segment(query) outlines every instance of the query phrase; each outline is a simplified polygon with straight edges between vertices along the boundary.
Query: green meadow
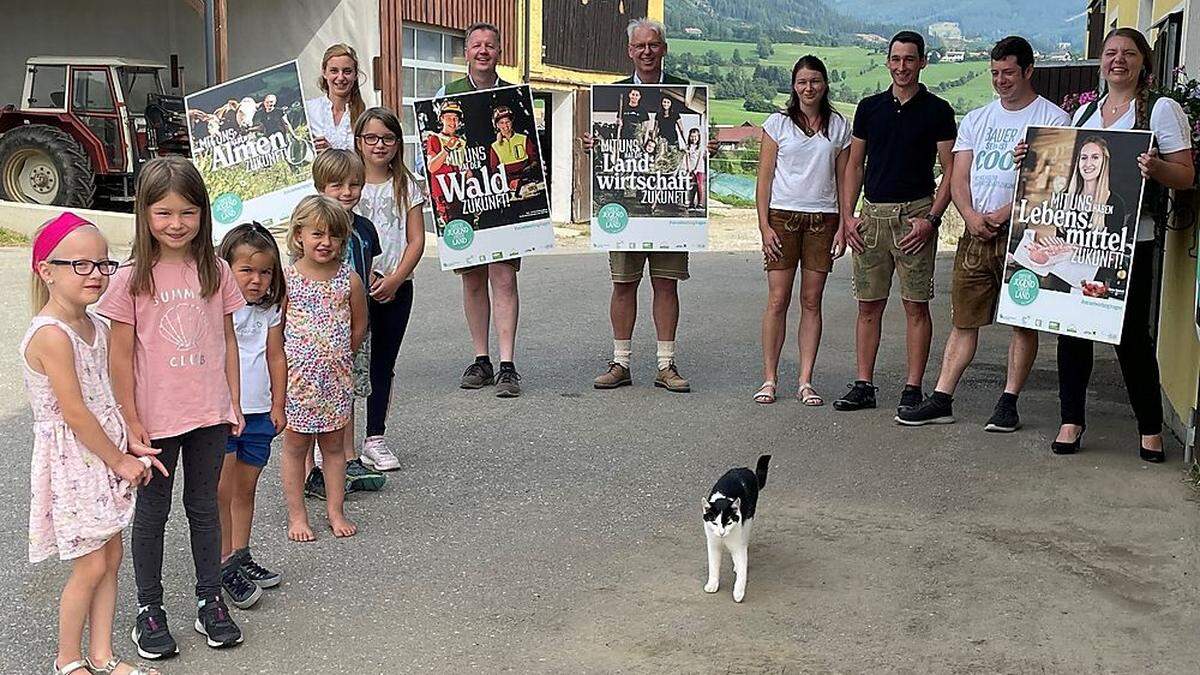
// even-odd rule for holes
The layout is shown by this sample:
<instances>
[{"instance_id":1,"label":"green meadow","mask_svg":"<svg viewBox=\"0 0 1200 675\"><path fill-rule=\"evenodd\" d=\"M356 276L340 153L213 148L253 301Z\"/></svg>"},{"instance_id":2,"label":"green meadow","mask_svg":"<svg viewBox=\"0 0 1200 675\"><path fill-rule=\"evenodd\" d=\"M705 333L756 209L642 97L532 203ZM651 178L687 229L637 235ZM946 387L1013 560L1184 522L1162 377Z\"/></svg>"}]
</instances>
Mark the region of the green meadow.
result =
<instances>
[{"instance_id":1,"label":"green meadow","mask_svg":"<svg viewBox=\"0 0 1200 675\"><path fill-rule=\"evenodd\" d=\"M751 73L756 65L780 66L789 70L799 57L810 53L821 58L830 70L845 71L846 79L831 85L837 107L842 113L851 113L864 92L880 91L891 83L883 55L859 46L826 47L784 43L774 44L774 54L768 59L759 61L755 44L723 41L711 41L674 38L669 43L673 54L691 53L700 58L711 49L726 59L731 59L736 48L746 64L742 68ZM956 106L956 112L961 116L971 109L985 104L993 99L987 60L970 62L930 64L922 73L921 81L930 86L956 79L968 72L978 72L977 76L961 85L950 88L937 94ZM737 125L747 121L760 125L767 114L745 111L740 100L714 100L710 102L712 124L720 125ZM844 84L853 94L850 100L839 100L838 95ZM786 95L778 94L773 101L782 106L786 101ZM670 54L666 66L670 71Z\"/></svg>"}]
</instances>

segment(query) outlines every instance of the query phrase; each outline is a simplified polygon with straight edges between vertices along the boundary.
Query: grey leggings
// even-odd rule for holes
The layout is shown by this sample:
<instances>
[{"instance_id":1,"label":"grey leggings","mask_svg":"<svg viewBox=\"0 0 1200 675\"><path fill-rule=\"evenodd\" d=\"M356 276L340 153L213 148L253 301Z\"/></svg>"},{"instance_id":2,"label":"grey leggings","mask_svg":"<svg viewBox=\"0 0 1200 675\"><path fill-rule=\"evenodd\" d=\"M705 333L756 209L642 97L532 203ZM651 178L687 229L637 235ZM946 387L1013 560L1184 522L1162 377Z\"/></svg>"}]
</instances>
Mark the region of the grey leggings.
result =
<instances>
[{"instance_id":1,"label":"grey leggings","mask_svg":"<svg viewBox=\"0 0 1200 675\"><path fill-rule=\"evenodd\" d=\"M197 598L211 598L220 594L220 558L221 548L217 493L219 479L230 429L227 423L193 430L178 436L154 440L152 446L162 450L157 457L171 474L166 478L156 471L152 480L139 490L132 528L131 545L139 606L160 605L163 601L162 570L165 526L171 507L175 470L182 450L184 482L183 501L189 524L191 545L196 577L195 591Z\"/></svg>"}]
</instances>

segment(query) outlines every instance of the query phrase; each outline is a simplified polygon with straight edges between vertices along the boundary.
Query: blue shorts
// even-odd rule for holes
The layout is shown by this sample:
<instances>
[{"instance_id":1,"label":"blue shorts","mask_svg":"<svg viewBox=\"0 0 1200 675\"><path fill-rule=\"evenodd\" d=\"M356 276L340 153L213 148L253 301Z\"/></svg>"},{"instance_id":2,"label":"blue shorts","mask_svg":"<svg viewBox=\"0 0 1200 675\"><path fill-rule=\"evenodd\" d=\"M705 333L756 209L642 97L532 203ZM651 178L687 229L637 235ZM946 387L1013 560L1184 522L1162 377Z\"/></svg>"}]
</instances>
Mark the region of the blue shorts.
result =
<instances>
[{"instance_id":1,"label":"blue shorts","mask_svg":"<svg viewBox=\"0 0 1200 675\"><path fill-rule=\"evenodd\" d=\"M245 414L245 428L240 436L230 436L227 443L226 453L237 453L237 459L247 464L260 468L266 467L271 453L271 443L276 434L274 426L268 413Z\"/></svg>"}]
</instances>

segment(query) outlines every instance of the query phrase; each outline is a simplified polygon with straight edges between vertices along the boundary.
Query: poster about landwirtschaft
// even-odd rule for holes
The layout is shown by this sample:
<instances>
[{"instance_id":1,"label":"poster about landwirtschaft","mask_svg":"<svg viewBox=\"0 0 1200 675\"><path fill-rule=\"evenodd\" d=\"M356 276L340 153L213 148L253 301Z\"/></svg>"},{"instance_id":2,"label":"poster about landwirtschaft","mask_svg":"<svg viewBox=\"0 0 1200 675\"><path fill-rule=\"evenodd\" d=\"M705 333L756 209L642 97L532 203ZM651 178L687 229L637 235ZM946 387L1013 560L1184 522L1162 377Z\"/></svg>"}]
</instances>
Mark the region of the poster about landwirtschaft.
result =
<instances>
[{"instance_id":1,"label":"poster about landwirtschaft","mask_svg":"<svg viewBox=\"0 0 1200 675\"><path fill-rule=\"evenodd\" d=\"M554 242L546 184L529 85L518 85L415 101L414 107L438 238L439 255L443 271L511 259L552 249Z\"/></svg>"},{"instance_id":2,"label":"poster about landwirtschaft","mask_svg":"<svg viewBox=\"0 0 1200 675\"><path fill-rule=\"evenodd\" d=\"M685 85L596 85L592 87L592 192L591 239L593 248L609 250L676 251L704 250L708 246L707 176L708 172L708 123L706 87Z\"/></svg>"},{"instance_id":3,"label":"poster about landwirtschaft","mask_svg":"<svg viewBox=\"0 0 1200 675\"><path fill-rule=\"evenodd\" d=\"M280 231L301 198L314 192L311 174L314 151L309 139L309 126L304 108L296 62L290 61L221 84L185 97L193 161L203 177L211 199L215 241L219 241L229 229L240 222L257 221L274 231Z\"/></svg>"},{"instance_id":4,"label":"poster about landwirtschaft","mask_svg":"<svg viewBox=\"0 0 1200 675\"><path fill-rule=\"evenodd\" d=\"M997 318L1002 323L1112 344L1119 343L1130 279L1144 184L1136 158L1151 149L1151 132L1049 127L1029 127L1026 137L1028 147L1015 188L1005 268Z\"/></svg>"}]
</instances>

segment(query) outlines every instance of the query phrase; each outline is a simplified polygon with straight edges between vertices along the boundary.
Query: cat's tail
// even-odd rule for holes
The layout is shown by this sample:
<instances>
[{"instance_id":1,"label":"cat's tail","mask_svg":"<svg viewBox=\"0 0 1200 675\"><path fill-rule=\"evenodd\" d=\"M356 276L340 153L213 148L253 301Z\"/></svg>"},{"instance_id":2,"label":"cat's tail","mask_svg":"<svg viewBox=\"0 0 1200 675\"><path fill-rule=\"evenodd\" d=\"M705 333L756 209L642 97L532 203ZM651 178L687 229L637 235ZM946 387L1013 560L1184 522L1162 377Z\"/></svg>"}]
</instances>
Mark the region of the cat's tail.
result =
<instances>
[{"instance_id":1,"label":"cat's tail","mask_svg":"<svg viewBox=\"0 0 1200 675\"><path fill-rule=\"evenodd\" d=\"M761 490L766 484L768 469L768 465L771 458L770 454L760 456L757 462L755 474L757 479L759 489Z\"/></svg>"}]
</instances>

